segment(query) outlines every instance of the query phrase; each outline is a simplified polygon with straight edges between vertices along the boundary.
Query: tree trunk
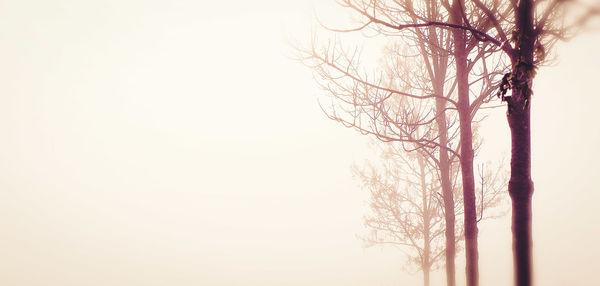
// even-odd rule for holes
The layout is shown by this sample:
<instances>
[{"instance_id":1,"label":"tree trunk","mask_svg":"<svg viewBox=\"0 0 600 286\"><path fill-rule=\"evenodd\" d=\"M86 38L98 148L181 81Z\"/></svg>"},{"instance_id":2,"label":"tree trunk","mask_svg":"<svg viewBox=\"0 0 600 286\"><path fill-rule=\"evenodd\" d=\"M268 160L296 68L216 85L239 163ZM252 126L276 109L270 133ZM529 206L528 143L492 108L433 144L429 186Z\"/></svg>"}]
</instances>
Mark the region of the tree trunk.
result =
<instances>
[{"instance_id":1,"label":"tree trunk","mask_svg":"<svg viewBox=\"0 0 600 286\"><path fill-rule=\"evenodd\" d=\"M440 181L442 191L445 228L445 267L447 286L456 286L456 280L455 261L456 253L455 222L455 214L454 195L450 175L451 163L448 154L448 150L444 148L439 148L438 158L438 162ZM419 45L423 59L427 68L434 93L439 96L444 96L444 82L445 84L448 65L448 52L449 46L444 47L443 40L441 41L438 31L435 27L430 26L427 33L418 33L419 37ZM446 100L436 97L436 124L438 128L438 144L443 147L448 147L448 129L446 115ZM438 13L440 11L430 11L429 18L434 21L439 21L443 19ZM429 0L428 5L435 7L434 2ZM419 20L415 17L413 17L413 22L418 24ZM443 39L446 33L441 33ZM429 51L424 45L428 45ZM429 274L427 274L427 280L429 280Z\"/></svg>"},{"instance_id":2,"label":"tree trunk","mask_svg":"<svg viewBox=\"0 0 600 286\"><path fill-rule=\"evenodd\" d=\"M512 56L513 69L511 82L512 90L512 95L508 101L508 113L507 117L511 133L511 176L508 189L512 202L512 218L513 250L515 281L516 286L530 286L532 282L532 268L531 201L533 193L533 183L531 179L530 113L531 91L534 67L534 45L536 37L533 28L533 0L521 0L516 12L517 28L518 35L515 48L515 52Z\"/></svg>"},{"instance_id":3,"label":"tree trunk","mask_svg":"<svg viewBox=\"0 0 600 286\"><path fill-rule=\"evenodd\" d=\"M424 285L429 286L430 281L431 255L430 222L431 224L432 212L431 206L429 203L429 198L433 195L429 189L425 180L426 175L425 168L425 163L422 157L419 155L418 160L420 171L421 185L423 221L423 242L422 267L424 278Z\"/></svg>"},{"instance_id":4,"label":"tree trunk","mask_svg":"<svg viewBox=\"0 0 600 286\"><path fill-rule=\"evenodd\" d=\"M445 230L445 264L447 286L456 286L455 269L456 244L455 233L455 211L453 191L450 179L450 164L447 150L440 147L439 156L439 168L444 208ZM439 140L440 146L447 146L447 131L445 111L446 101L437 97L436 102L436 111ZM434 88L436 94L443 95L443 89L437 84Z\"/></svg>"},{"instance_id":5,"label":"tree trunk","mask_svg":"<svg viewBox=\"0 0 600 286\"><path fill-rule=\"evenodd\" d=\"M455 222L455 214L454 195L450 175L451 163L448 154L448 150L442 147L448 147L448 129L446 115L446 100L436 97L436 124L438 128L438 142L440 146L438 156L438 163L440 180L442 192L445 226L445 262L447 286L456 286L456 281L455 261L456 253ZM446 50L442 48L443 44L440 41L437 30L433 27L429 27L429 31L428 35L423 37L419 43L424 61L428 70L434 93L440 96L444 96L444 86L448 64L448 55ZM427 42L431 52L428 52L423 43ZM431 15L431 20L439 20L435 15ZM414 23L419 22L415 18Z\"/></svg>"},{"instance_id":6,"label":"tree trunk","mask_svg":"<svg viewBox=\"0 0 600 286\"><path fill-rule=\"evenodd\" d=\"M423 270L424 282L424 286L430 286L430 271L429 267L425 268L424 266Z\"/></svg>"},{"instance_id":7,"label":"tree trunk","mask_svg":"<svg viewBox=\"0 0 600 286\"><path fill-rule=\"evenodd\" d=\"M470 105L467 61L466 40L465 30L453 29L453 38L455 47L454 52L456 63L456 71L458 91L458 107L460 127L460 144L461 154L460 159L463 189L464 207L465 249L466 261L466 278L467 286L478 286L478 241L477 239L478 233L474 181L473 164L474 153L472 147L472 137ZM451 19L454 23L462 25L462 8L465 4L458 2L461 0L454 0Z\"/></svg>"},{"instance_id":8,"label":"tree trunk","mask_svg":"<svg viewBox=\"0 0 600 286\"><path fill-rule=\"evenodd\" d=\"M471 120L468 102L463 102L468 100L468 85L466 92L466 96L460 96L460 84L459 87L459 108L460 134L461 154L460 161L462 177L464 206L465 251L466 253L466 276L467 286L478 286L478 236L475 191L474 185L473 158ZM458 77L467 77L463 75ZM457 67L457 71L461 70Z\"/></svg>"},{"instance_id":9,"label":"tree trunk","mask_svg":"<svg viewBox=\"0 0 600 286\"><path fill-rule=\"evenodd\" d=\"M508 190L512 201L512 219L513 249L515 280L515 284L519 286L527 286L531 285L532 279L532 254L531 249L532 245L531 230L531 199L533 192L533 183L530 177L530 132L529 107L525 110L520 112L513 111L508 115L508 119L511 130L512 147L511 162L511 177Z\"/></svg>"}]
</instances>

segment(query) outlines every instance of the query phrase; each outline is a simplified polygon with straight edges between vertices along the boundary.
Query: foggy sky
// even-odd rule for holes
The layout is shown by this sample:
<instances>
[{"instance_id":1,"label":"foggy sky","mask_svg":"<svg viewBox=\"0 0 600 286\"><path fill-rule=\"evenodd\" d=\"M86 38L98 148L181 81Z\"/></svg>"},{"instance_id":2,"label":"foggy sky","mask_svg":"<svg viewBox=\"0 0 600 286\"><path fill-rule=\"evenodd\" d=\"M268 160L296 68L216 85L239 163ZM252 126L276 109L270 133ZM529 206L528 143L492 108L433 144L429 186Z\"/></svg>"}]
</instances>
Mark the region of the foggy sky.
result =
<instances>
[{"instance_id":1,"label":"foggy sky","mask_svg":"<svg viewBox=\"0 0 600 286\"><path fill-rule=\"evenodd\" d=\"M326 119L317 105L319 93L308 69L286 57L289 48L283 41L291 35L301 40L309 36L312 6L309 1L264 1L216 3L205 1L6 1L0 5L1 61L0 90L0 284L9 285L420 285L420 275L408 275L402 268L406 258L395 248L363 248L355 235L365 233L361 218L366 214L368 194L351 179L350 165L373 157L365 137ZM597 179L600 141L598 76L600 35L588 33L558 47L559 60L555 66L541 68L535 81L532 108L532 169L535 186L533 210L535 280L538 285L600 285L597 204L600 200L600 184ZM481 285L509 285L512 280L510 216L479 224ZM484 145L480 158L497 159L502 152L509 153L510 140L504 107L491 111L482 128ZM457 279L464 284L462 253L457 254ZM432 286L444 281L440 270L433 277Z\"/></svg>"}]
</instances>

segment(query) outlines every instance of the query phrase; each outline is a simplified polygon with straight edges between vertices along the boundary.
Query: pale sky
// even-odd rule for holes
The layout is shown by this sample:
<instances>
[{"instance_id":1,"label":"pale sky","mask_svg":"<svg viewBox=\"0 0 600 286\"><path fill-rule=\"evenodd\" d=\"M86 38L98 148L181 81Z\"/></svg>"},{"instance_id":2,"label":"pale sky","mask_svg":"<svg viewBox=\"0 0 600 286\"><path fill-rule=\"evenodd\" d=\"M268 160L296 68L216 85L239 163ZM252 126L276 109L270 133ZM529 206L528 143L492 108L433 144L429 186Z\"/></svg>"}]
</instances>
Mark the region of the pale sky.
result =
<instances>
[{"instance_id":1,"label":"pale sky","mask_svg":"<svg viewBox=\"0 0 600 286\"><path fill-rule=\"evenodd\" d=\"M4 1L0 6L0 135L0 284L17 286L50 285L145 285L421 285L421 275L403 273L404 254L394 248L363 248L356 236L365 233L361 219L366 213L368 196L351 177L350 165L372 157L367 138L326 119L316 102L322 92L316 88L309 69L289 59L285 38L308 39L312 9L311 1L236 1L218 4L206 1ZM600 183L597 179L600 139L598 77L600 35L589 33L558 47L559 63L542 69L536 78L532 111L535 277L538 285L600 285L600 256L598 210ZM480 224L481 285L508 285L513 281L509 216ZM509 150L510 140L503 108L493 111L482 127L486 146L481 156L492 159ZM458 253L458 283L464 283L462 253ZM431 285L442 285L442 271L435 274Z\"/></svg>"}]
</instances>

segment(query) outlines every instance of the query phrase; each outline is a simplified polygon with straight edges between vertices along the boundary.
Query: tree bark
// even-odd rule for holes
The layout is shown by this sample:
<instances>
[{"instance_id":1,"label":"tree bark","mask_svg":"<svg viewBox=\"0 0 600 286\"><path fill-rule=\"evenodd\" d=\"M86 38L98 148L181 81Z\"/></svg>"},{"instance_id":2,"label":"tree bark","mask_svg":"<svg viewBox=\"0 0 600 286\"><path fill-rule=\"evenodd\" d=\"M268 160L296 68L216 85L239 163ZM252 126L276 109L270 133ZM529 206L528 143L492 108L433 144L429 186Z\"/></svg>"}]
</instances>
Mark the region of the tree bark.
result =
<instances>
[{"instance_id":1,"label":"tree bark","mask_svg":"<svg viewBox=\"0 0 600 286\"><path fill-rule=\"evenodd\" d=\"M511 130L512 147L511 162L511 177L508 190L512 201L512 222L513 244L513 251L515 278L515 285L522 286L528 286L532 284L532 261L531 214L531 200L533 192L533 183L530 177L530 131L529 108L521 112L513 111L508 115L508 119Z\"/></svg>"},{"instance_id":2,"label":"tree bark","mask_svg":"<svg viewBox=\"0 0 600 286\"><path fill-rule=\"evenodd\" d=\"M458 29L453 29L452 33L455 47L454 51L454 55L456 63L456 72L458 92L458 106L460 129L460 160L463 188L464 210L465 246L466 264L466 278L467 286L478 286L478 233L474 182L473 163L474 154L472 146L472 135L468 75L466 41L466 35L464 30ZM454 0L451 15L451 21L456 24L463 25L462 16L464 4L459 0Z\"/></svg>"},{"instance_id":3,"label":"tree bark","mask_svg":"<svg viewBox=\"0 0 600 286\"><path fill-rule=\"evenodd\" d=\"M532 265L531 206L533 191L533 183L531 179L530 106L532 93L531 89L534 72L534 47L536 36L533 27L533 0L520 0L516 11L517 35L514 53L512 57L513 68L511 77L512 96L507 100L508 106L507 118L511 132L511 174L508 189L512 202L513 257L514 261L515 285L520 286L532 286Z\"/></svg>"}]
</instances>

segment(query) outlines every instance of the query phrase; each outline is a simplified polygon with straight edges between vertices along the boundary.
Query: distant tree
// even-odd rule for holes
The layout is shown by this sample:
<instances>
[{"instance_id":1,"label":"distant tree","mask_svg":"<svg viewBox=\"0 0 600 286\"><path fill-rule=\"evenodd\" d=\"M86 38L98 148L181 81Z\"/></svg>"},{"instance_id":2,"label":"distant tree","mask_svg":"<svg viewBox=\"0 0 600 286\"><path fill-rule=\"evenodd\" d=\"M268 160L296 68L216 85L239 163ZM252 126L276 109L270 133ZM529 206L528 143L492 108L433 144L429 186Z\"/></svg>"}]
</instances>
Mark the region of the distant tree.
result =
<instances>
[{"instance_id":1,"label":"distant tree","mask_svg":"<svg viewBox=\"0 0 600 286\"><path fill-rule=\"evenodd\" d=\"M365 218L365 226L371 232L362 238L366 246L383 245L393 245L406 253L408 260L407 266L412 264L423 273L423 282L425 286L430 286L430 272L438 267L444 255L447 245L444 237L445 227L443 198L441 192L440 171L430 155L421 150L406 152L398 143L373 143L381 153L381 161L374 164L369 162L363 166L354 165L353 170L354 177L359 179L363 188L369 191L371 214ZM501 205L505 194L506 185L502 179L503 171L487 172L480 169L481 186L478 198L479 221L485 217L495 217L494 209ZM456 197L461 198L459 163L455 161L451 166L452 189ZM462 216L462 204L459 199L454 208L454 216ZM453 243L455 247L463 237L461 228L462 224L458 223L458 235Z\"/></svg>"},{"instance_id":2,"label":"distant tree","mask_svg":"<svg viewBox=\"0 0 600 286\"><path fill-rule=\"evenodd\" d=\"M449 185L448 164L452 156L461 160L465 214L467 262L468 281L476 281L477 271L477 210L474 184L472 134L471 125L477 111L493 95L499 80L494 78L503 74L503 61L491 53L495 47L487 43L471 44L468 49L475 52L473 59L460 71L449 68L452 62L453 37L452 30L435 29L435 25L420 25L425 20L434 23L448 21L449 14L438 1L427 1L413 5L412 1L379 2L344 0L340 4L362 16L366 22L357 28L345 29L329 29L335 32L348 32L368 29L377 35L398 36L413 49L406 52L397 49L391 50L396 54L385 60L393 65L391 69L394 73L376 71L371 75L362 71L360 63L360 53L356 50L348 52L336 41L330 42L324 48L316 47L316 39L310 49L300 49L300 58L315 70L318 82L333 98L332 105L324 110L331 119L384 141L411 143L412 150L423 149L437 153L437 162L442 174L442 190L446 212L446 272L448 285L455 286L454 249L454 197ZM415 116L407 116L398 102L417 108L424 112ZM473 101L469 100L469 87L480 89ZM475 80L468 83L465 100L465 74L471 73ZM452 125L448 123L448 116L458 116L460 125ZM460 144L450 145L453 138L460 135ZM416 129L431 129L433 132L419 132L417 137ZM409 23L397 28L394 23ZM458 102L455 97L458 89ZM417 62L412 65L405 62Z\"/></svg>"},{"instance_id":3,"label":"distant tree","mask_svg":"<svg viewBox=\"0 0 600 286\"><path fill-rule=\"evenodd\" d=\"M383 154L388 157L383 160L381 170L371 164L361 169L355 168L354 173L361 181L363 188L370 192L370 207L372 214L365 218L365 227L370 230L370 234L362 238L367 246L386 244L397 246L406 253L408 260L408 265L415 265L423 274L423 285L430 286L430 273L444 256L445 250L443 205L439 193L441 189L440 184L434 182L438 171L428 160L426 156L417 151L398 156L391 154Z\"/></svg>"}]
</instances>

